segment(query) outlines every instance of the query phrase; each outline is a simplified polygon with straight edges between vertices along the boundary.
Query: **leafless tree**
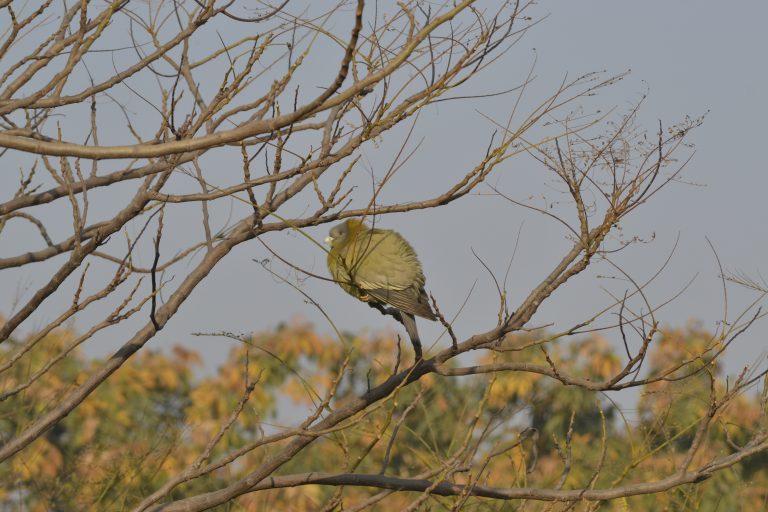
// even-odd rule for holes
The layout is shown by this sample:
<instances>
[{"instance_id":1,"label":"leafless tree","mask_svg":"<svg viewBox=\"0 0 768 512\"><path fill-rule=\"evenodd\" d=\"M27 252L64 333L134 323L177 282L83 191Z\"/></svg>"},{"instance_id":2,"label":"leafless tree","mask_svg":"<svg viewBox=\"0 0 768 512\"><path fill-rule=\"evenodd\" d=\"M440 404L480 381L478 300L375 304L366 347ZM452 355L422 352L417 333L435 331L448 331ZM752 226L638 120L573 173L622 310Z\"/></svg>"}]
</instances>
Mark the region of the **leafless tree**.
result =
<instances>
[{"instance_id":1,"label":"leafless tree","mask_svg":"<svg viewBox=\"0 0 768 512\"><path fill-rule=\"evenodd\" d=\"M461 88L499 61L536 21L528 18L529 3L513 1L477 5L471 0L441 3L412 1L396 4L359 1L309 6L286 1L273 5L208 0L164 1L42 2L36 9L1 0L0 145L5 162L22 162L18 188L1 192L0 233L11 226L39 233L39 241L5 239L0 268L34 272L43 261L55 266L47 282L23 299L0 327L0 343L23 329L30 334L0 365L0 374L20 364L45 336L97 304L108 304L111 311L20 382L3 381L0 401L23 392L94 335L137 317L144 324L84 379L73 383L31 423L1 440L0 461L9 460L60 422L160 331L211 272L236 246L278 231L299 230L357 216L373 217L443 206L477 189L501 162L520 154L532 155L569 200L566 213L496 193L561 222L573 245L520 304L509 304L501 284L498 323L410 366L406 363L354 399L337 403L333 397L346 369L342 367L314 412L294 428L262 439L220 459L208 462L209 448L192 467L134 505L136 510L192 511L209 509L251 492L311 484L380 488L383 494L401 490L420 492L413 509L429 496L454 496L457 510L468 496L574 503L653 493L700 480L768 448L768 434L763 427L733 453L702 462L695 458L719 414L738 394L762 381L763 371L746 371L722 393L712 390L709 409L677 470L654 481L617 484L607 488L493 488L480 485L484 460L476 457L481 442L470 436L439 466L418 475L359 474L354 471L277 475L277 471L316 439L344 429L429 374L447 378L471 374L534 373L592 391L612 391L678 379L705 371L761 313L752 308L736 318L724 318L722 329L703 353L671 363L660 373L645 376L639 370L659 329L655 306L645 299L645 286L626 275L633 287L603 310L568 329L521 346L509 343L513 334L526 331L533 314L558 289L596 260L611 262L611 254L632 244L614 237L615 227L678 176L688 157L687 135L701 120L688 118L678 125L645 131L635 126L637 109L620 116L574 116L578 103L622 77L593 74L567 79L542 102L522 112L530 75L517 83L499 84L499 92L515 98L504 120L489 119L494 134L461 179L451 183L435 172L433 179L443 192L411 202L383 205L377 195L407 159L404 155L366 192L349 184L361 172L360 153L397 127L414 129L418 113L441 101L473 101ZM618 320L601 327L641 340L616 375L600 383L577 376L548 357L546 366L525 361L456 366L457 355L481 352L501 354L549 344L588 331L612 313ZM274 447L262 464L220 490L167 502L175 487L231 464L246 453ZM43 326L34 316L53 296L72 292L71 302ZM166 216L200 214L199 230L167 230ZM319 52L334 56L335 68L307 70ZM112 270L97 287L88 269L107 262ZM298 195L313 198L310 210L294 207ZM471 470L474 476L459 484L453 477ZM229 428L247 399L247 393L222 432ZM548 134L528 134L546 124ZM289 255L274 255L293 266Z\"/></svg>"}]
</instances>

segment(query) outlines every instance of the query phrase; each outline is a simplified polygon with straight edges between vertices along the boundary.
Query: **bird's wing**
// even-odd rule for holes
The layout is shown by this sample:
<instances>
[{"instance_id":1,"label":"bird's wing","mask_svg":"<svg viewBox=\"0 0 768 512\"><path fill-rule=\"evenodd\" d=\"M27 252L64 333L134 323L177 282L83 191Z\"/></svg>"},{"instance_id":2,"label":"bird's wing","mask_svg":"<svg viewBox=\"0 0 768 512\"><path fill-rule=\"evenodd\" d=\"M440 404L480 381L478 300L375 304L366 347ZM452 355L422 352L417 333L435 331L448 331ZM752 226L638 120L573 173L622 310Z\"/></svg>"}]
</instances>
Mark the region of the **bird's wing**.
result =
<instances>
[{"instance_id":1,"label":"bird's wing","mask_svg":"<svg viewBox=\"0 0 768 512\"><path fill-rule=\"evenodd\" d=\"M389 304L404 312L432 320L436 319L423 288L425 280L421 266L415 252L408 242L394 231L384 230L369 230L351 244L344 258L348 261L349 272L356 286L379 301Z\"/></svg>"},{"instance_id":2,"label":"bird's wing","mask_svg":"<svg viewBox=\"0 0 768 512\"><path fill-rule=\"evenodd\" d=\"M356 285L366 291L379 289L388 290L404 290L408 288L413 288L417 290L422 287L425 281L421 266L415 253L410 244L397 233L387 230L369 230L354 241L350 243L345 255L348 269Z\"/></svg>"}]
</instances>

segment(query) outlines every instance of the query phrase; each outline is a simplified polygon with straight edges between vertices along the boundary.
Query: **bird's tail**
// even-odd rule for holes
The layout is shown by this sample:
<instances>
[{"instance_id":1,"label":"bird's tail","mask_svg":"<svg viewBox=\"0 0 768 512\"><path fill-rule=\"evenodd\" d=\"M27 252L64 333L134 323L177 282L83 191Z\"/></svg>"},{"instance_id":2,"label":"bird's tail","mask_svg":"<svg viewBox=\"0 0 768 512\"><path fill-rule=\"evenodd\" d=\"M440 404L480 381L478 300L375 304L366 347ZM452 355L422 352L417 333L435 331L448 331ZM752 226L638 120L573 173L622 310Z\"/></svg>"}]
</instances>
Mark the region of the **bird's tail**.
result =
<instances>
[{"instance_id":1,"label":"bird's tail","mask_svg":"<svg viewBox=\"0 0 768 512\"><path fill-rule=\"evenodd\" d=\"M410 339L414 349L415 355L415 360L418 361L422 359L422 346L420 340L414 315L401 311L400 314L402 322Z\"/></svg>"}]
</instances>

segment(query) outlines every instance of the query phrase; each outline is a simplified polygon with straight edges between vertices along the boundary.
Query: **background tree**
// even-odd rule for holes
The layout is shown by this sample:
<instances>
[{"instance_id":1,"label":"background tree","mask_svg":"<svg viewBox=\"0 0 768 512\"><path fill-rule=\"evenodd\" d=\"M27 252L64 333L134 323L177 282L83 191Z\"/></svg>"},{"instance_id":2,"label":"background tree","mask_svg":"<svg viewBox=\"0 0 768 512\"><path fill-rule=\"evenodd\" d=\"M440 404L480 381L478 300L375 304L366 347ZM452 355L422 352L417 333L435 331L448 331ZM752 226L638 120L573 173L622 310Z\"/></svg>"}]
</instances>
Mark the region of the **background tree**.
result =
<instances>
[{"instance_id":1,"label":"background tree","mask_svg":"<svg viewBox=\"0 0 768 512\"><path fill-rule=\"evenodd\" d=\"M427 503L448 509L495 507L596 509L609 500L668 500L670 507L718 507L724 486L745 485L732 499L766 500L741 474L762 482L760 465L737 466L768 451L764 368L757 364L733 379L720 376L719 361L733 341L760 317L765 286L738 276L730 279L758 294L757 300L735 316L726 309L717 332L664 330L643 284L612 260L638 240L621 235L622 222L678 177L691 151L686 136L702 121L695 117L648 132L636 122L640 101L624 113L591 113L581 105L622 76L585 75L565 81L544 100L523 112L531 75L496 92L513 97L507 116L488 120L494 131L458 180L433 171L436 193L406 202L387 202L383 191L409 159L409 145L419 114L439 102L472 102L461 89L497 63L530 27L529 4L511 1L480 7L470 1L427 6L418 1L390 6L340 3L323 11L293 11L287 3L250 12L233 2L116 2L42 3L35 11L0 1L6 28L0 48L0 142L3 157L23 164L17 189L5 191L0 204L0 233L22 226L40 237L13 237L13 254L0 258L2 270L53 268L45 283L24 296L0 325L0 384L3 498L8 506L68 509L203 510L234 503L253 508L294 506L313 509L418 508ZM328 340L305 325L259 335L206 333L237 340L242 345L214 377L196 381L191 367L201 361L191 351L154 352L147 345L236 247L256 239L272 254L263 266L323 311L302 286L306 279L322 279L293 255L271 249L270 234L291 231L322 255L311 228L355 216L378 224L387 215L444 206L486 184L500 197L560 222L570 242L559 262L517 303L509 301L506 280L491 274L499 290L496 321L459 340L449 320L440 316L452 346L435 349L418 365L392 336L370 339L352 336L329 317L336 337ZM609 305L556 333L531 324L534 314L559 289L598 260L629 284ZM543 171L541 183L558 200L523 202L496 189L487 179L502 162L521 154L531 155ZM399 129L404 141L383 176L365 173L364 151ZM622 422L608 392L641 391L641 428ZM82 356L79 347L103 332L123 338L111 357L93 361ZM304 418L273 426L283 394L293 395ZM312 65L318 50L336 55L335 68ZM623 342L623 354L593 332L609 332ZM85 312L102 316L76 329L70 325ZM63 308L41 315L60 295L70 298Z\"/></svg>"},{"instance_id":2,"label":"background tree","mask_svg":"<svg viewBox=\"0 0 768 512\"><path fill-rule=\"evenodd\" d=\"M288 401L297 409L317 408L316 391L346 370L337 387L336 400L352 399L373 380L387 379L396 361L398 339L392 335L348 337L355 350L347 352L334 337L319 336L309 324L295 322L278 331L249 335L212 377L193 377L200 356L176 347L171 356L148 350L125 365L68 417L2 469L3 505L34 510L128 509L159 488L171 499L212 491L242 477L285 444L290 427L279 426L278 401ZM579 489L594 479L600 487L620 486L624 481L652 480L672 471L685 458L707 406L708 385L698 390L693 382L685 392L678 382L659 382L637 397L641 422L612 421L619 411L610 400L575 386L568 387L540 375L503 372L489 379L484 375L449 378L427 376L397 392L395 397L318 439L281 469L287 475L334 469L379 476L383 485L386 475L426 475L454 468L450 481L462 485L473 481L476 489L460 499L466 511L492 508L492 500L475 496L526 489L534 482L546 488ZM648 496L641 494L605 504L604 509L758 510L765 504L768 482L763 453L698 483L676 486ZM337 506L383 510L411 507L419 495L358 486L350 476L344 489L275 478L287 487L243 495L235 501L244 509L307 510ZM748 392L732 400L696 457L705 460L738 453L755 432L765 428L765 398ZM589 366L574 368L580 375L602 381L616 372L619 355L600 337L592 336L565 347L553 347L551 359L566 364L578 357ZM669 360L669 350L698 350L711 335L693 325L684 331L671 329L650 349L649 360ZM46 376L49 390L60 390L73 375L84 374L95 364L78 350L66 365L59 365ZM1 403L2 431L13 430L25 403L44 403L45 396L14 397ZM63 329L43 342L50 351L66 342L74 333ZM553 506L548 502L511 501L511 509L547 510ZM458 500L438 494L429 495L433 508L451 508ZM537 338L528 335L508 340L526 344ZM377 353L376 365L364 356ZM501 359L511 362L519 358L506 355Z\"/></svg>"}]
</instances>

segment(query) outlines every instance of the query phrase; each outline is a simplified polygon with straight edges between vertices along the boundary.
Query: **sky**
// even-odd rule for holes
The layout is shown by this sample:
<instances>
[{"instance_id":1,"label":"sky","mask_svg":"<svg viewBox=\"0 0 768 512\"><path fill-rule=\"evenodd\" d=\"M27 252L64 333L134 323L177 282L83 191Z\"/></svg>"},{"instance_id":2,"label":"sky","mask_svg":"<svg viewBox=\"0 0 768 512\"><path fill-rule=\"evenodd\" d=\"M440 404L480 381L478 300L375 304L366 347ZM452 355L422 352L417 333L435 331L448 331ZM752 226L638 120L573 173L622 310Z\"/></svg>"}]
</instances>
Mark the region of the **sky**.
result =
<instances>
[{"instance_id":1,"label":"sky","mask_svg":"<svg viewBox=\"0 0 768 512\"><path fill-rule=\"evenodd\" d=\"M704 123L689 136L697 148L679 183L671 184L622 225L625 234L645 240L615 257L640 282L655 274L672 252L671 260L647 291L652 301L662 302L686 290L658 313L663 326L681 326L694 319L713 331L722 317L724 304L718 266L710 241L726 271L768 276L768 237L766 233L768 176L762 146L768 133L768 67L766 63L768 2L728 3L690 0L633 2L588 0L579 2L539 2L532 14L541 20L498 65L493 66L470 90L476 93L491 92L518 85L535 62L530 102L552 93L563 79L599 70L609 75L630 71L626 79L587 102L606 110L626 111L646 93L639 119L652 133L660 120L666 127L688 116L706 115ZM507 282L512 309L546 275L567 249L569 244L562 226L493 195L488 187L447 207L383 217L378 226L395 229L412 242L423 264L428 286L448 318L461 311L455 328L459 338L494 327L499 303L494 283L473 252L497 275L503 277L513 255ZM271 257L257 240L237 248L211 274L149 346L159 348L180 344L199 351L206 362L204 371L214 371L234 342L221 337L193 337L195 332L249 332L273 328L298 317L314 323L321 332L333 332L321 313L292 288L269 274L255 261ZM487 117L500 118L512 107L509 95L435 106L422 115L415 131L420 147L381 196L384 202L423 197L453 177L463 175L482 154L493 129ZM621 294L627 284L603 277L611 270L599 265L560 288L534 317L532 325L567 326L611 303L607 291ZM301 285L343 330L372 332L399 327L328 282L307 279ZM495 171L490 182L506 195L522 200L534 194L553 194L547 185L552 179L529 159L510 159ZM0 312L12 311L16 300L47 279L50 265L0 272ZM264 239L273 247L318 273L325 273L325 255L294 233L281 233ZM768 324L759 321L734 347L728 358L729 373L764 356ZM128 322L89 342L85 351L95 356L105 356L129 338L140 323ZM368 167L378 173L386 169L403 139L401 130L364 154ZM10 230L0 236L0 257L18 253L24 234ZM727 304L731 315L756 298L753 292L732 286ZM39 326L69 300L65 295L53 297L32 323ZM439 325L418 321L424 343L428 347L441 333ZM337 56L319 54L308 70L326 68ZM182 216L167 221L180 230L190 228ZM0 180L0 191L11 183L9 166ZM327 226L311 231L318 240L324 238ZM76 325L87 326L87 314ZM448 345L444 337L435 347Z\"/></svg>"}]
</instances>

